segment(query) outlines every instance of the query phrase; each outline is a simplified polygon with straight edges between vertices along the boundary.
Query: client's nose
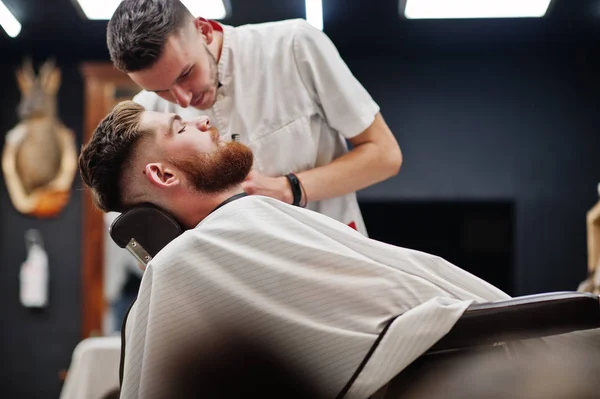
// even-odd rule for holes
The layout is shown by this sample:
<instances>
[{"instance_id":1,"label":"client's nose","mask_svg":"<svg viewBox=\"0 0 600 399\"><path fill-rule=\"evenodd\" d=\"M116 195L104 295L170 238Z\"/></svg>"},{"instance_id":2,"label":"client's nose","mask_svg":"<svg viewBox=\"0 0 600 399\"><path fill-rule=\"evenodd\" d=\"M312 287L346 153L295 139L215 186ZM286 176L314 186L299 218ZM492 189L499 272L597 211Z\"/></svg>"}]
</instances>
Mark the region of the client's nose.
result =
<instances>
[{"instance_id":1,"label":"client's nose","mask_svg":"<svg viewBox=\"0 0 600 399\"><path fill-rule=\"evenodd\" d=\"M210 119L206 116L201 116L195 120L196 126L200 131L207 131L211 128Z\"/></svg>"}]
</instances>

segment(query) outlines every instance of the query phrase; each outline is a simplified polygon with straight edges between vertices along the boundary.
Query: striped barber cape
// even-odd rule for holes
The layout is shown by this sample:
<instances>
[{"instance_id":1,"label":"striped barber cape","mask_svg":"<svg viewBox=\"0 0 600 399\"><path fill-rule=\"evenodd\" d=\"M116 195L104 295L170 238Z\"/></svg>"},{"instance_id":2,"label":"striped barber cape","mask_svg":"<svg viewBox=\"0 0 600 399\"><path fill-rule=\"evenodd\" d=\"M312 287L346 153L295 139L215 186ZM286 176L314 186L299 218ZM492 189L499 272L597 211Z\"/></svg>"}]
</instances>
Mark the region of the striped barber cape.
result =
<instances>
[{"instance_id":1,"label":"striped barber cape","mask_svg":"<svg viewBox=\"0 0 600 399\"><path fill-rule=\"evenodd\" d=\"M123 345L123 378L121 398L169 398L168 359L175 351L191 342L200 343L219 333L216 326L228 326L259 342L268 343L284 360L324 390L328 397L365 398L375 392L447 333L471 303L507 299L508 295L482 280L436 256L379 242L368 238L342 223L321 214L260 196L247 196L226 204L169 244L150 262L144 274L138 296L127 317Z\"/></svg>"}]
</instances>

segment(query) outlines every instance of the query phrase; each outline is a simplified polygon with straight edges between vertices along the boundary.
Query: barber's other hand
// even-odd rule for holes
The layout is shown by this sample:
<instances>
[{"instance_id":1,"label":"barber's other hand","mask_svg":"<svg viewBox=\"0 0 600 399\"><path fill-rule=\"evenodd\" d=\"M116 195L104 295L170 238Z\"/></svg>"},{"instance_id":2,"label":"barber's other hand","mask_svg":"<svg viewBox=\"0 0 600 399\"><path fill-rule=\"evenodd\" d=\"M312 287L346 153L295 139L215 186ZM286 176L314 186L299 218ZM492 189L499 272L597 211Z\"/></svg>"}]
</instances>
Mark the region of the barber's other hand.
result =
<instances>
[{"instance_id":1,"label":"barber's other hand","mask_svg":"<svg viewBox=\"0 0 600 399\"><path fill-rule=\"evenodd\" d=\"M285 176L277 177L271 177L265 176L253 170L249 174L242 184L242 187L247 194L252 195L261 195L271 197L280 200L289 204L293 203L293 196L289 182Z\"/></svg>"}]
</instances>

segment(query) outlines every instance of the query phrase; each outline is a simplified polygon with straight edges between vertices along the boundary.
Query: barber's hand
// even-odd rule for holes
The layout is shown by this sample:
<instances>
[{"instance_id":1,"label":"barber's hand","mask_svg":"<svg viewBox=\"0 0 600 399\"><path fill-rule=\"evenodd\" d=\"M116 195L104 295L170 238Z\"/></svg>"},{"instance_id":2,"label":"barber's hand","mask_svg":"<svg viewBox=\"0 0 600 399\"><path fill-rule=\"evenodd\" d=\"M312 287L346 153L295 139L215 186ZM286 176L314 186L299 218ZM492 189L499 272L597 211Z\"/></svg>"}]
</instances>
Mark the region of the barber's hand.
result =
<instances>
[{"instance_id":1,"label":"barber's hand","mask_svg":"<svg viewBox=\"0 0 600 399\"><path fill-rule=\"evenodd\" d=\"M282 201L289 204L293 203L293 196L289 182L285 176L277 177L271 177L265 176L253 170L249 174L242 184L242 186L245 192L250 195L261 195L271 197Z\"/></svg>"}]
</instances>

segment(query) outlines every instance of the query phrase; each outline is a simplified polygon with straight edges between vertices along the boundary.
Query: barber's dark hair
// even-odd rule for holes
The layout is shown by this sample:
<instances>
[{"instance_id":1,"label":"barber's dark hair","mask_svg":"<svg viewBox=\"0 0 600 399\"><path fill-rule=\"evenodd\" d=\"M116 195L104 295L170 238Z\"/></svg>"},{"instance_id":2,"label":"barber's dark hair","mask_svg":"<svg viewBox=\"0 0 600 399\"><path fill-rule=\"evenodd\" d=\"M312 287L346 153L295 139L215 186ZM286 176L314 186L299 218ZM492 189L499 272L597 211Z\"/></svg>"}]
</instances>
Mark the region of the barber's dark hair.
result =
<instances>
[{"instance_id":1,"label":"barber's dark hair","mask_svg":"<svg viewBox=\"0 0 600 399\"><path fill-rule=\"evenodd\" d=\"M125 164L131 156L133 147L148 130L141 129L140 120L144 107L132 101L124 101L117 104L113 109L100 123L95 130L89 142L82 147L78 160L80 172L84 184L90 188L95 206L106 212L124 210L121 185L122 171Z\"/></svg>"},{"instance_id":2,"label":"barber's dark hair","mask_svg":"<svg viewBox=\"0 0 600 399\"><path fill-rule=\"evenodd\" d=\"M194 18L187 8L178 0L123 0L119 5L108 23L107 30L107 44L112 62L117 69L126 72L134 72L144 70L152 67L162 54L166 42L172 33L178 33L188 20Z\"/></svg>"}]
</instances>

